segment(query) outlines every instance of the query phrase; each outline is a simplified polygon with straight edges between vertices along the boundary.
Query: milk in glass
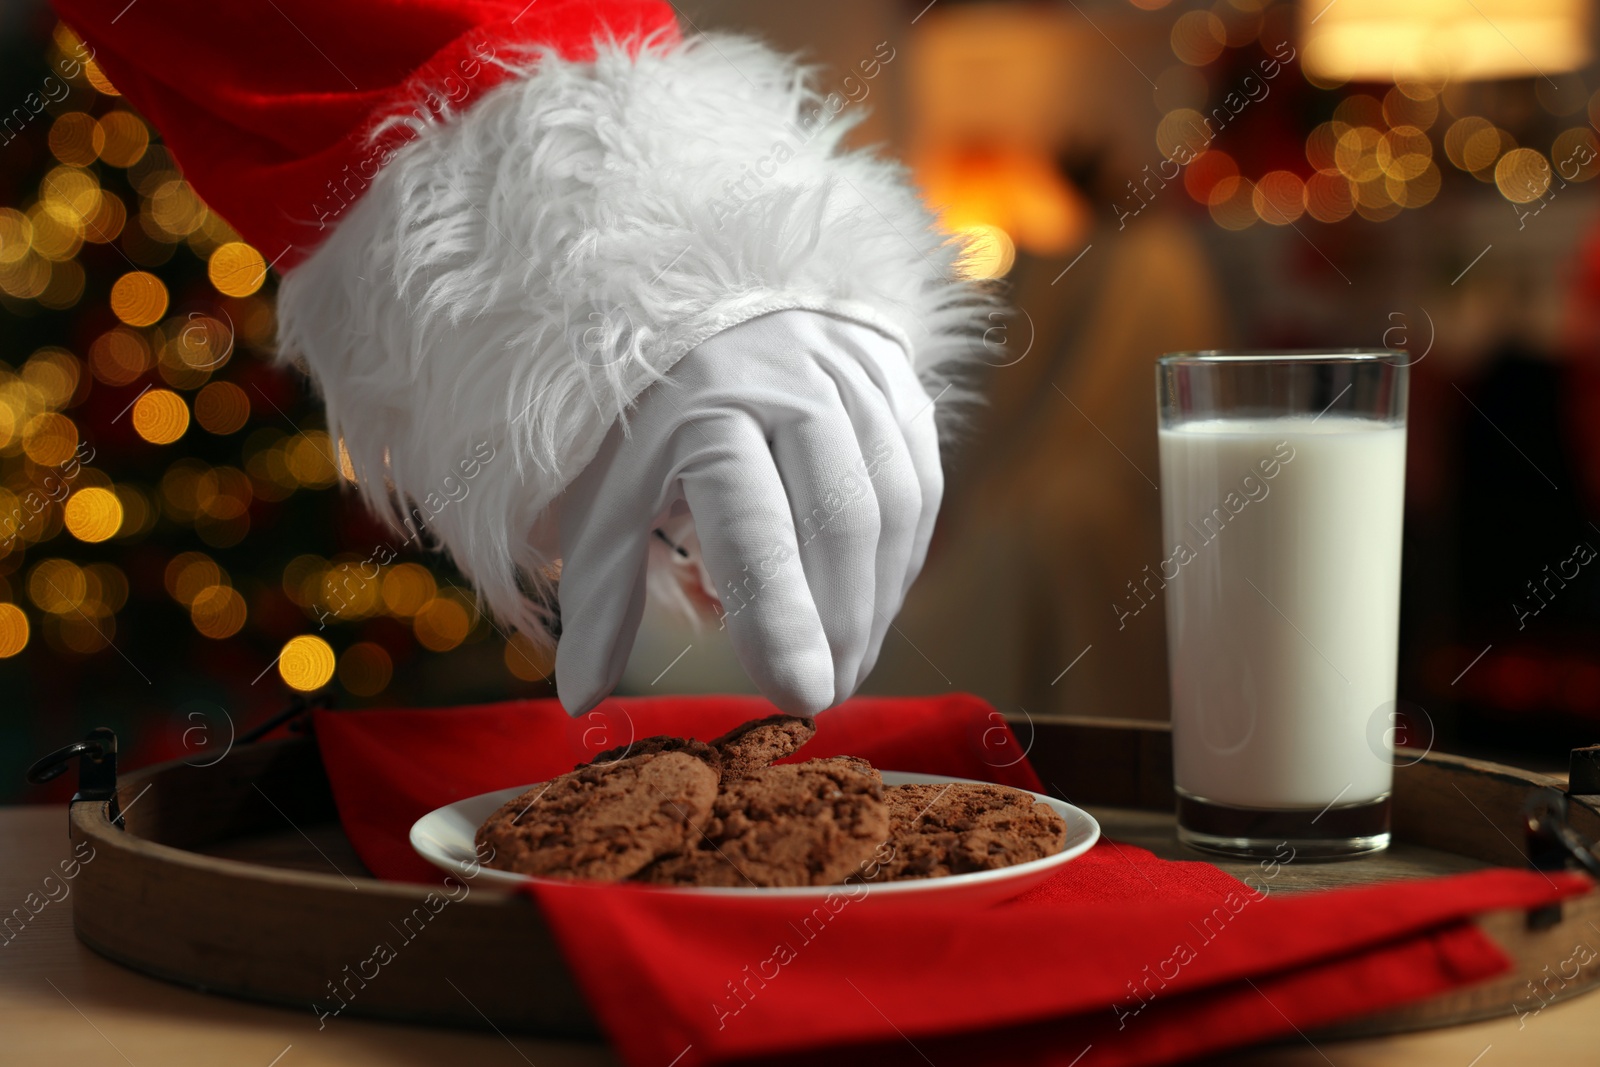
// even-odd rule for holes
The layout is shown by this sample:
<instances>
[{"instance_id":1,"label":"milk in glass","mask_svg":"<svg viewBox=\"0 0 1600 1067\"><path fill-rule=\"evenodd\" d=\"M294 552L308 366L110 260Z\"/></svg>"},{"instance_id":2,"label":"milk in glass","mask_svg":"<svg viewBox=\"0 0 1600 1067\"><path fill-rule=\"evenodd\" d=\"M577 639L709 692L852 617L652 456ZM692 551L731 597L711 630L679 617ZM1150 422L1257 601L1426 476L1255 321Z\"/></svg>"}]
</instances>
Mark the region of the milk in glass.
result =
<instances>
[{"instance_id":1,"label":"milk in glass","mask_svg":"<svg viewBox=\"0 0 1600 1067\"><path fill-rule=\"evenodd\" d=\"M1395 700L1405 451L1405 427L1372 419L1330 414L1258 419L1220 418L1186 422L1158 432L1166 557L1160 567L1167 600L1176 786L1193 797L1237 808L1314 808L1375 800L1389 792L1393 778L1387 718Z\"/></svg>"}]
</instances>

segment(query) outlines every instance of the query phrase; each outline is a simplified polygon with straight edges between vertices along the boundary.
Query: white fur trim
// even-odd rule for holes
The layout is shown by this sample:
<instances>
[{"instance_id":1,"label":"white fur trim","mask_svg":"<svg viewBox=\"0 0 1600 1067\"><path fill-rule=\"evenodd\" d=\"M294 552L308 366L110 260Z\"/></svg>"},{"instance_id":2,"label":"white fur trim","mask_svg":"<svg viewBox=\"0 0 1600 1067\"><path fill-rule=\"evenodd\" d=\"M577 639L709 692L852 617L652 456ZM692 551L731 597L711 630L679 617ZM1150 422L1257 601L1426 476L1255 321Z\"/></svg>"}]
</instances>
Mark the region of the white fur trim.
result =
<instances>
[{"instance_id":1,"label":"white fur trim","mask_svg":"<svg viewBox=\"0 0 1600 1067\"><path fill-rule=\"evenodd\" d=\"M281 356L305 364L326 402L330 431L343 439L368 504L394 523L414 501L454 499L429 521L429 532L472 580L495 616L537 634L555 554L548 509L638 395L695 345L742 321L780 309L805 308L852 318L882 330L902 343L932 395L946 389L979 346L989 302L973 287L955 279L958 250L939 234L896 163L838 145L852 118L831 114L797 63L750 39L718 35L688 43L602 44L594 61L570 62L548 53L525 57L514 76L447 121L423 124L309 258L286 274L279 295ZM458 466L486 442L495 454L469 483Z\"/></svg>"}]
</instances>

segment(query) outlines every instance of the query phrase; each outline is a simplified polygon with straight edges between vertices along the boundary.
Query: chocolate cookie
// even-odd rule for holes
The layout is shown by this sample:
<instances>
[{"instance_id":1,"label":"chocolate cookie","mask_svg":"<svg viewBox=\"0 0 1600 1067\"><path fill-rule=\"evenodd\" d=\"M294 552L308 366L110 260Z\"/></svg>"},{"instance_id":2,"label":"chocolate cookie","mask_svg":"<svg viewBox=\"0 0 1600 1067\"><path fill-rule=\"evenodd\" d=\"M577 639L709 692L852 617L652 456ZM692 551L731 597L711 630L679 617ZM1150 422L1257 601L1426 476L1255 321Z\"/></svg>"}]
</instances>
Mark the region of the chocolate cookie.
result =
<instances>
[{"instance_id":1,"label":"chocolate cookie","mask_svg":"<svg viewBox=\"0 0 1600 1067\"><path fill-rule=\"evenodd\" d=\"M601 752L585 763L577 764L578 770L583 767L614 762L636 756L663 752L680 751L699 759L715 769L720 769L721 757L717 750L705 743L692 739L660 735L637 739L625 745L615 747Z\"/></svg>"},{"instance_id":2,"label":"chocolate cookie","mask_svg":"<svg viewBox=\"0 0 1600 1067\"><path fill-rule=\"evenodd\" d=\"M494 847L489 866L524 874L599 881L618 881L627 878L661 856L680 853L696 839L711 813L718 786L717 772L704 761L680 750L635 755L618 761L582 767L528 791L499 808L478 830L477 843Z\"/></svg>"},{"instance_id":3,"label":"chocolate cookie","mask_svg":"<svg viewBox=\"0 0 1600 1067\"><path fill-rule=\"evenodd\" d=\"M947 785L904 785L887 787L883 793L889 810L894 857L881 866L886 880L924 878L1001 868L1053 855L1065 845L1067 825L1055 811L1018 790L992 784L954 783Z\"/></svg>"},{"instance_id":4,"label":"chocolate cookie","mask_svg":"<svg viewBox=\"0 0 1600 1067\"><path fill-rule=\"evenodd\" d=\"M720 754L724 778L743 778L796 752L815 735L816 725L814 719L777 714L741 724L709 743Z\"/></svg>"},{"instance_id":5,"label":"chocolate cookie","mask_svg":"<svg viewBox=\"0 0 1600 1067\"><path fill-rule=\"evenodd\" d=\"M742 778L725 779L702 838L684 853L659 860L640 873L639 880L668 885L730 886L793 886L837 884L868 864L889 833L889 817L879 773L858 761L841 758L762 768Z\"/></svg>"}]
</instances>

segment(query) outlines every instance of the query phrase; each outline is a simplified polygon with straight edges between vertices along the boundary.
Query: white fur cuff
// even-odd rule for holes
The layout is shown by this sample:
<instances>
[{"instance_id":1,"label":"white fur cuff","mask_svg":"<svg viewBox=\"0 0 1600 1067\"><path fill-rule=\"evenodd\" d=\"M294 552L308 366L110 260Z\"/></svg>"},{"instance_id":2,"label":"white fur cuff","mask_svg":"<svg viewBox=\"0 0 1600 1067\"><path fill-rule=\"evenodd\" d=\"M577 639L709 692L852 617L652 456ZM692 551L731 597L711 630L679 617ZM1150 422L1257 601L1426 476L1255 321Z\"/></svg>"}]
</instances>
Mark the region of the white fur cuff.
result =
<instances>
[{"instance_id":1,"label":"white fur cuff","mask_svg":"<svg viewBox=\"0 0 1600 1067\"><path fill-rule=\"evenodd\" d=\"M897 164L838 146L848 122L810 88L796 63L747 38L718 37L690 43L602 44L594 61L570 62L548 53L526 57L513 77L455 116L419 128L315 252L285 276L279 298L282 356L304 362L326 401L330 431L343 438L365 497L380 515L403 523L406 503L435 493L485 442L499 458L484 468L467 497L436 515L429 531L473 580L493 614L527 631L545 620L538 602L554 554L546 511L637 396L694 346L730 326L771 311L808 307L877 326L904 345L919 374L938 391L978 344L988 305L953 269L959 251L937 233Z\"/></svg>"}]
</instances>

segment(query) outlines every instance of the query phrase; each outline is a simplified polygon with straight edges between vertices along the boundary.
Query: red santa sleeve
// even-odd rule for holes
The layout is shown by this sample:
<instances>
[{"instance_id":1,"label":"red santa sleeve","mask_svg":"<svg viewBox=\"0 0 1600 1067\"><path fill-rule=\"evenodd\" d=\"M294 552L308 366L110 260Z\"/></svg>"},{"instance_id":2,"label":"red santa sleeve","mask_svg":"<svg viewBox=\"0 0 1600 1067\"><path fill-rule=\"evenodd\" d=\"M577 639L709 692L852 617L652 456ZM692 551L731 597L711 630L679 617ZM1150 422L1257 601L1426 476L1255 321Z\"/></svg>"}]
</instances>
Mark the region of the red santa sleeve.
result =
<instances>
[{"instance_id":1,"label":"red santa sleeve","mask_svg":"<svg viewBox=\"0 0 1600 1067\"><path fill-rule=\"evenodd\" d=\"M554 553L549 508L635 398L690 349L724 329L771 311L802 307L854 319L893 336L937 393L972 352L988 305L955 271L958 250L939 232L896 163L840 145L855 116L844 96L819 92L795 60L735 35L680 37L670 5L642 0L282 0L262 5L200 0L55 0L119 90L157 126L194 188L282 272L278 310L281 357L306 367L326 403L330 432L342 437L368 503L399 524L421 503L432 533L506 622L536 628L541 614L528 592L543 585ZM862 59L864 73L894 60L888 43Z\"/></svg>"}]
</instances>

